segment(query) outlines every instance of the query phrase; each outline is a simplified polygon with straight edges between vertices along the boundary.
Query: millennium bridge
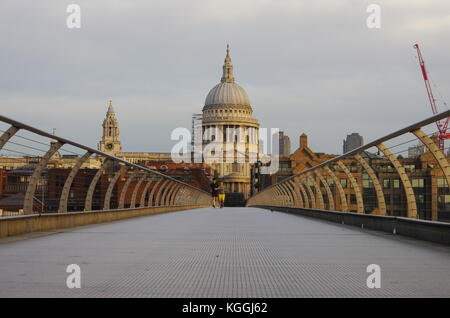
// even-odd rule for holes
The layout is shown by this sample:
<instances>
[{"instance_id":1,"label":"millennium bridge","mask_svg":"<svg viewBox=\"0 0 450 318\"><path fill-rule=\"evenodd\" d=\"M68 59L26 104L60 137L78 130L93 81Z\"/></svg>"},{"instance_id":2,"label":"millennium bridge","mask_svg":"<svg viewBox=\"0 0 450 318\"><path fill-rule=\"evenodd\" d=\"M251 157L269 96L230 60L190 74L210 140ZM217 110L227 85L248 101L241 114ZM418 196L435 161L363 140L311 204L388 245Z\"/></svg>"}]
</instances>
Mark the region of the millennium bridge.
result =
<instances>
[{"instance_id":1,"label":"millennium bridge","mask_svg":"<svg viewBox=\"0 0 450 318\"><path fill-rule=\"evenodd\" d=\"M450 166L446 156L433 139L433 126L435 122L450 115L447 111L390 133L380 132L380 138L361 147L307 169L253 194L243 207L212 208L209 193L149 168L110 155L12 119L0 116L0 121L6 126L0 138L0 151L17 151L15 146L37 143L33 148L40 149L49 145L32 169L22 198L23 206L19 213L3 213L0 219L0 297L364 297L450 297L450 224L442 221L436 212L428 219L422 218L418 208L422 199L415 191L413 180L415 172L401 164L397 150L404 140L422 143L448 189L450 182ZM52 194L56 205L52 208L44 203L39 193L42 185L42 175L53 155L61 150L76 153L68 175L58 179L63 189ZM365 155L375 152L390 162L393 172L397 173L406 206L406 214L401 216L390 214L379 176L380 168ZM70 202L84 164L94 157L100 160L101 166L92 173L85 184L81 210L71 210ZM373 200L369 201L355 175L355 166L365 171L373 193ZM346 175L351 187L344 188L337 175ZM105 193L99 196L98 185L105 182ZM123 181L119 189L119 179Z\"/></svg>"}]
</instances>

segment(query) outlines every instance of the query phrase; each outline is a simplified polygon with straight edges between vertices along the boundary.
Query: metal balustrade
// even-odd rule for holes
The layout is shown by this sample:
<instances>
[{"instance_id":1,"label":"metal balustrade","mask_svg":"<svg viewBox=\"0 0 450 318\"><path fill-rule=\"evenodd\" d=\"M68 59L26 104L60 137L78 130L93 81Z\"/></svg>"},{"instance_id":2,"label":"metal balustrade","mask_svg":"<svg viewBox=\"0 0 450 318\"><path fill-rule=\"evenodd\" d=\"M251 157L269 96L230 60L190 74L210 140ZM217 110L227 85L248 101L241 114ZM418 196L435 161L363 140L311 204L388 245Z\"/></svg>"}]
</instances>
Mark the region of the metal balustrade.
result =
<instances>
[{"instance_id":1,"label":"metal balustrade","mask_svg":"<svg viewBox=\"0 0 450 318\"><path fill-rule=\"evenodd\" d=\"M69 208L69 203L77 201L79 206L83 207L80 211L105 210L118 210L154 207L198 207L211 205L211 197L209 193L146 167L135 164L70 140L51 134L31 126L0 115L0 122L9 126L0 136L0 150L9 148L12 152L35 157L35 165L28 176L25 184L10 186L9 189L22 189L24 193L23 202L23 208L16 212L4 211L0 216L19 215L27 215L39 213L64 213L74 211ZM52 157L66 146L83 152L81 156L73 155L73 164L68 167L71 171L63 175L49 176L46 171ZM90 159L94 159L99 162L99 167L95 169L83 169L83 165ZM71 192L76 186L83 191L83 198L71 199ZM25 145L19 142L12 141L15 136L39 146ZM49 192L51 188L55 195L50 198L44 198L40 193ZM11 150L13 146L25 147L28 151ZM32 150L39 150L44 153L40 156L31 155ZM76 181L81 174L85 174L84 182ZM27 137L19 136L23 132L27 132ZM39 141L34 137L44 138L44 141ZM43 149L46 144L49 149Z\"/></svg>"},{"instance_id":2,"label":"metal balustrade","mask_svg":"<svg viewBox=\"0 0 450 318\"><path fill-rule=\"evenodd\" d=\"M380 138L351 151L318 164L287 178L260 191L247 200L246 206L265 206L298 207L298 208L361 213L372 213L382 215L393 215L387 210L388 203L383 188L388 183L390 187L390 180L385 184L381 175L388 173L395 174L400 182L398 188L402 193L397 194L406 202L395 202L405 204L407 218L419 218L418 205L424 198L415 194L413 180L414 176L432 167L439 167L440 171L439 176L433 176L434 180L428 180L435 185L437 177L445 178L446 182L445 188L449 189L450 183L450 166L446 155L439 148L437 143L432 139L435 132L425 133L423 129L439 120L450 116L450 111L445 111ZM409 135L414 136L409 142L418 142L423 144L429 157L426 168L420 167L416 170L404 166L402 157L397 154L404 152L405 149L398 151L398 146L405 146L406 142L387 147L387 143L406 137ZM370 187L370 191L366 191L362 184L362 174ZM438 220L437 212L433 212L430 220ZM389 169L379 163L389 163ZM375 208L373 202L369 205L367 201L376 201ZM430 205L437 205L436 198ZM371 159L370 154L378 153ZM432 197L431 192L424 195ZM346 182L340 182L343 178Z\"/></svg>"}]
</instances>

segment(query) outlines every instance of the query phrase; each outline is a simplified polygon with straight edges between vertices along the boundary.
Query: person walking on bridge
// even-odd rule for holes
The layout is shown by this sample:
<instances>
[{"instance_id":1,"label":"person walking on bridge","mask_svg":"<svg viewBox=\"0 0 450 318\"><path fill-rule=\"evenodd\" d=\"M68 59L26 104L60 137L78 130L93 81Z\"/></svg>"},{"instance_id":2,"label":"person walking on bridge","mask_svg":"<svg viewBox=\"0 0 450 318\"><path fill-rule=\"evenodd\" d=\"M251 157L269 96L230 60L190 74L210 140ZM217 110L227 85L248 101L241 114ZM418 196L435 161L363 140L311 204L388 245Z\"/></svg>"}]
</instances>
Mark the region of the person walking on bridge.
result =
<instances>
[{"instance_id":1,"label":"person walking on bridge","mask_svg":"<svg viewBox=\"0 0 450 318\"><path fill-rule=\"evenodd\" d=\"M218 189L218 197L220 209L224 207L225 197L225 192L224 187L222 182L221 181L220 186Z\"/></svg>"},{"instance_id":2,"label":"person walking on bridge","mask_svg":"<svg viewBox=\"0 0 450 318\"><path fill-rule=\"evenodd\" d=\"M213 201L213 206L215 209L216 205L216 202L218 198L218 192L219 184L217 182L216 178L213 178L211 185L210 183L211 190Z\"/></svg>"}]
</instances>

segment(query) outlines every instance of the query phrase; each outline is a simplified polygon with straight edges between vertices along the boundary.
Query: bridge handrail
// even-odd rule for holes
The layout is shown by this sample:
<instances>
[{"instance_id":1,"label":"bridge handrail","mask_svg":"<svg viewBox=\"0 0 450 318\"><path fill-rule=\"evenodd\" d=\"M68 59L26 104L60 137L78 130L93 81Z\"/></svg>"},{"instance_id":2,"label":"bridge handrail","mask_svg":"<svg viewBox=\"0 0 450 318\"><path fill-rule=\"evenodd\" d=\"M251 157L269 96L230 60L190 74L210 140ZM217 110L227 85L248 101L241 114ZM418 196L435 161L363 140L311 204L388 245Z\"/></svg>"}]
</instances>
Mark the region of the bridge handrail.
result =
<instances>
[{"instance_id":1,"label":"bridge handrail","mask_svg":"<svg viewBox=\"0 0 450 318\"><path fill-rule=\"evenodd\" d=\"M99 180L105 172L114 173L108 180L108 186L103 199L100 195L100 201L103 201L102 210L111 210L110 204L113 197L113 192L121 175L125 174L123 187L119 190L116 198L118 205L115 209L123 209L129 202L129 209L134 209L136 205L142 208L156 206L176 207L180 205L201 206L209 206L211 199L210 194L206 191L144 166L136 164L115 156L84 145L69 139L54 135L32 126L4 116L0 114L0 122L12 125L0 137L0 151L17 132L23 130L39 136L51 139L50 147L37 164L27 184L22 211L26 214L33 214L35 210L36 190L41 173L55 153L66 144L87 152L83 156L77 155L77 161L69 167L71 169L65 180L61 193L56 192L56 198L51 199L59 201L58 213L68 213L69 194L76 176L79 170L86 161L94 155L101 164L96 174L91 179L89 187L85 189L84 206L84 211L92 211L93 196ZM11 143L31 149L44 151L25 145L12 142ZM127 194L132 190L131 199L127 199ZM128 189L134 179L133 189ZM140 192L140 203L136 200ZM111 162L118 165L112 166ZM40 208L44 209L45 203ZM27 139L21 136L16 137ZM79 209L79 206L73 209Z\"/></svg>"},{"instance_id":2,"label":"bridge handrail","mask_svg":"<svg viewBox=\"0 0 450 318\"><path fill-rule=\"evenodd\" d=\"M247 206L264 205L273 205L273 198L284 197L278 201L278 205L283 206L308 207L310 200L312 206L315 206L317 197L319 205L324 206L323 196L320 190L320 184L323 183L327 191L327 196L329 200L333 200L331 207L335 206L329 187L321 176L320 168L327 168L326 174L330 175L336 181L337 179L330 167L334 163L339 165L341 169L346 175L352 186L357 184L352 174L341 160L352 158L359 162L367 172L376 190L378 205L382 215L386 215L386 205L383 193L376 175L368 163L358 154L373 147L377 147L390 162L392 166L396 169L406 193L406 198L408 206L408 217L417 218L417 208L411 183L403 167L398 160L390 150L384 146L384 142L403 135L407 133L412 133L424 146L431 153L441 169L444 177L446 178L448 187L450 187L450 166L444 154L431 139L423 132L421 128L445 118L450 117L450 109L405 127L343 154L332 158L299 172L265 188L253 195L247 202ZM361 188L359 186L354 189L359 213L364 213L364 207ZM348 212L347 201L342 186L338 183L336 186L339 193L342 211ZM310 187L314 186L316 190L316 197ZM312 179L312 172L315 172L317 180ZM303 187L306 178L312 184L307 184ZM432 219L437 222L437 217L435 214ZM271 194L264 198L264 194Z\"/></svg>"},{"instance_id":3,"label":"bridge handrail","mask_svg":"<svg viewBox=\"0 0 450 318\"><path fill-rule=\"evenodd\" d=\"M328 160L312 167L299 173L286 178L280 181L279 183L287 181L294 178L330 164L344 158L347 158L355 154L375 146L382 143L386 141L410 132L416 129L450 116L450 110L443 112L411 125L391 133L383 137L377 139L371 142L354 149L348 152ZM275 184L265 188L267 189L275 185Z\"/></svg>"},{"instance_id":4,"label":"bridge handrail","mask_svg":"<svg viewBox=\"0 0 450 318\"><path fill-rule=\"evenodd\" d=\"M99 155L106 158L119 162L131 167L146 171L171 180L174 182L179 183L191 188L205 193L209 193L203 190L178 180L174 178L161 173L147 167L136 164L130 162L112 155L95 149L78 143L68 139L54 135L39 129L23 123L4 116L0 114L0 121L11 124L12 126L27 130L36 134L56 140L62 143L71 145L78 148L85 150L90 153Z\"/></svg>"}]
</instances>

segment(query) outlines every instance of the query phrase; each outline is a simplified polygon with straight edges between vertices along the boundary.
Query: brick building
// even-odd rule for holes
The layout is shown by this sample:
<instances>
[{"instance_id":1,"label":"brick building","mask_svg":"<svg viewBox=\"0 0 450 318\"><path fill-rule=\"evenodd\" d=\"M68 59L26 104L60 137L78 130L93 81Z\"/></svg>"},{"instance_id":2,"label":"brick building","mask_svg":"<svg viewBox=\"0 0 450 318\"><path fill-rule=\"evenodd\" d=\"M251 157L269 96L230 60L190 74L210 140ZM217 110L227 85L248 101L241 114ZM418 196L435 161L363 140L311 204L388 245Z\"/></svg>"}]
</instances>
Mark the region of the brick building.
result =
<instances>
[{"instance_id":1,"label":"brick building","mask_svg":"<svg viewBox=\"0 0 450 318\"><path fill-rule=\"evenodd\" d=\"M445 179L441 170L430 153L426 152L422 155L411 158L397 157L408 173L415 195L418 213L420 219L446 221L450 221L450 193ZM388 159L379 155L363 151L362 156L374 170L383 189L388 215L407 217L407 205L406 198L402 183L396 171ZM318 153L311 150L308 145L307 136L303 133L300 137L300 147L290 156L291 168L291 174L297 174L320 163L324 162L337 156L333 154ZM378 214L377 199L374 187L367 173L354 159L343 159L344 163L352 173L362 192L365 209L365 213ZM344 190L350 211L357 212L357 207L356 195L347 176L336 164L333 169ZM341 206L339 194L332 178L324 172L323 175L329 185L336 203L335 209L339 210ZM273 181L264 183L264 188L287 177L287 173L281 170L275 175L279 179L267 177L264 179ZM325 187L321 184L321 193L326 194ZM328 204L326 195L323 195L324 203Z\"/></svg>"}]
</instances>

